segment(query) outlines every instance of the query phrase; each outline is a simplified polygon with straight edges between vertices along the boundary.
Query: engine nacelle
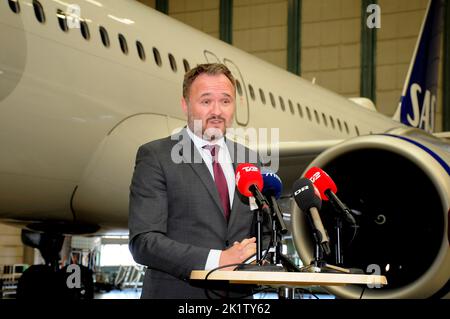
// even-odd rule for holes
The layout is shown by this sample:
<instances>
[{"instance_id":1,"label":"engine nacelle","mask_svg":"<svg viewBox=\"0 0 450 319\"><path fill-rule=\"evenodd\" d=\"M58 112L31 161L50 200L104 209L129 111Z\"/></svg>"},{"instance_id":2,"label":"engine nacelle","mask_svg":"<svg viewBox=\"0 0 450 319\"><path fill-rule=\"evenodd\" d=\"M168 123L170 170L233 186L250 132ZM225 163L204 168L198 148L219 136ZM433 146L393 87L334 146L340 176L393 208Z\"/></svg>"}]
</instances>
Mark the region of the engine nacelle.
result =
<instances>
[{"instance_id":1,"label":"engine nacelle","mask_svg":"<svg viewBox=\"0 0 450 319\"><path fill-rule=\"evenodd\" d=\"M343 259L345 267L358 268L370 273L377 269L387 277L388 285L377 289L371 289L356 285L326 287L332 294L342 298L360 298L363 292L363 298L416 298L441 297L448 291L450 274L449 202L450 190L449 145L415 130L403 131L401 135L372 135L355 138L335 146L322 153L307 167L305 171L314 166L320 167L330 175L338 187L337 195L351 209L361 213L356 218L359 225L355 238L353 230L348 224L343 227ZM292 232L295 246L304 264L309 264L313 258L313 244L311 232L305 216L292 199ZM336 241L334 228L337 216L328 201L323 201L321 215L333 245ZM328 264L336 264L334 249L332 255L325 257Z\"/></svg>"}]
</instances>

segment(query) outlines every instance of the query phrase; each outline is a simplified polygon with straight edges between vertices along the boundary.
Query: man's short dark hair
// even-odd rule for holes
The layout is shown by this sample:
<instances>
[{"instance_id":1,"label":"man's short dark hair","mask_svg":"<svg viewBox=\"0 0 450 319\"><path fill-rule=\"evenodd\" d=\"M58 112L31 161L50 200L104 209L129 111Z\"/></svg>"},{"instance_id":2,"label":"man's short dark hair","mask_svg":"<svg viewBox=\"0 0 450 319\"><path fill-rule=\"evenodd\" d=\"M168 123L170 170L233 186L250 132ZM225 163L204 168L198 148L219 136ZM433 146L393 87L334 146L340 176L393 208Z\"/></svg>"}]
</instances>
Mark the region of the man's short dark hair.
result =
<instances>
[{"instance_id":1,"label":"man's short dark hair","mask_svg":"<svg viewBox=\"0 0 450 319\"><path fill-rule=\"evenodd\" d=\"M189 99L189 95L191 86L194 81L198 76L202 74L213 75L218 75L223 74L229 79L235 89L236 87L236 81L230 70L223 64L219 63L208 63L206 64L199 64L194 68L185 73L184 77L183 86L183 97L187 100Z\"/></svg>"}]
</instances>

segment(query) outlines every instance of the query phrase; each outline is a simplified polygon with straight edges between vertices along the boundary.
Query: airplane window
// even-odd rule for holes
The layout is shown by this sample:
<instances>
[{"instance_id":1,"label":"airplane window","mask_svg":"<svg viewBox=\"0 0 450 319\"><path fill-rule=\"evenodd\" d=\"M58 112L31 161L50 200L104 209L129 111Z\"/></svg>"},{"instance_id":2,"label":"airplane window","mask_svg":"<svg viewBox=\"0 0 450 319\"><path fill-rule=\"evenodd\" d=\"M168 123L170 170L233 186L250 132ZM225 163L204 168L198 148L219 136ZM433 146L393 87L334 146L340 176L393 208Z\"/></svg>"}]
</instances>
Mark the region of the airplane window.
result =
<instances>
[{"instance_id":1,"label":"airplane window","mask_svg":"<svg viewBox=\"0 0 450 319\"><path fill-rule=\"evenodd\" d=\"M185 59L183 59L183 63L185 71L186 72L188 72L190 70L190 66L188 61Z\"/></svg>"},{"instance_id":2,"label":"airplane window","mask_svg":"<svg viewBox=\"0 0 450 319\"><path fill-rule=\"evenodd\" d=\"M125 37L121 34L118 35L118 36L120 44L121 49L124 54L128 54L128 47Z\"/></svg>"},{"instance_id":3,"label":"airplane window","mask_svg":"<svg viewBox=\"0 0 450 319\"><path fill-rule=\"evenodd\" d=\"M261 100L264 105L266 104L266 101L264 93L262 89L260 87L259 91Z\"/></svg>"},{"instance_id":4,"label":"airplane window","mask_svg":"<svg viewBox=\"0 0 450 319\"><path fill-rule=\"evenodd\" d=\"M344 120L344 126L347 133L348 135L349 133L349 129L347 124Z\"/></svg>"},{"instance_id":5,"label":"airplane window","mask_svg":"<svg viewBox=\"0 0 450 319\"><path fill-rule=\"evenodd\" d=\"M82 35L84 39L89 40L90 38L90 34L88 24L84 21L80 21L80 30Z\"/></svg>"},{"instance_id":6,"label":"airplane window","mask_svg":"<svg viewBox=\"0 0 450 319\"><path fill-rule=\"evenodd\" d=\"M156 49L154 46L153 51L155 62L156 64L161 67L162 66L162 62L160 54L157 48Z\"/></svg>"},{"instance_id":7,"label":"airplane window","mask_svg":"<svg viewBox=\"0 0 450 319\"><path fill-rule=\"evenodd\" d=\"M110 46L110 42L108 33L106 29L102 26L101 27L100 25L99 30L101 37L103 45L108 48Z\"/></svg>"},{"instance_id":8,"label":"airplane window","mask_svg":"<svg viewBox=\"0 0 450 319\"><path fill-rule=\"evenodd\" d=\"M59 25L62 31L67 32L69 28L68 28L66 16L64 12L60 9L57 9L57 17Z\"/></svg>"},{"instance_id":9,"label":"airplane window","mask_svg":"<svg viewBox=\"0 0 450 319\"><path fill-rule=\"evenodd\" d=\"M288 100L288 102L291 114L294 114L295 113L293 105L291 100Z\"/></svg>"},{"instance_id":10,"label":"airplane window","mask_svg":"<svg viewBox=\"0 0 450 319\"><path fill-rule=\"evenodd\" d=\"M356 125L355 128L355 130L357 135L359 136L360 134L359 129Z\"/></svg>"},{"instance_id":11,"label":"airplane window","mask_svg":"<svg viewBox=\"0 0 450 319\"><path fill-rule=\"evenodd\" d=\"M326 115L323 113L322 114L322 119L326 127L327 126L328 126Z\"/></svg>"},{"instance_id":12,"label":"airplane window","mask_svg":"<svg viewBox=\"0 0 450 319\"><path fill-rule=\"evenodd\" d=\"M330 122L333 129L335 128L335 125L333 117L330 115Z\"/></svg>"},{"instance_id":13,"label":"airplane window","mask_svg":"<svg viewBox=\"0 0 450 319\"><path fill-rule=\"evenodd\" d=\"M20 6L18 0L9 0L9 5L11 9L14 13L19 13L20 11Z\"/></svg>"},{"instance_id":14,"label":"airplane window","mask_svg":"<svg viewBox=\"0 0 450 319\"><path fill-rule=\"evenodd\" d=\"M275 108L276 107L275 100L272 93L270 92L269 91L269 95L271 102L272 106Z\"/></svg>"},{"instance_id":15,"label":"airplane window","mask_svg":"<svg viewBox=\"0 0 450 319\"><path fill-rule=\"evenodd\" d=\"M310 110L308 106L304 107L306 108L307 115L309 120L311 121L312 119Z\"/></svg>"},{"instance_id":16,"label":"airplane window","mask_svg":"<svg viewBox=\"0 0 450 319\"><path fill-rule=\"evenodd\" d=\"M239 95L242 96L243 94L242 87L239 81L240 80L236 80L236 87Z\"/></svg>"},{"instance_id":17,"label":"airplane window","mask_svg":"<svg viewBox=\"0 0 450 319\"><path fill-rule=\"evenodd\" d=\"M320 124L320 120L317 110L314 110L314 112L316 120L317 123Z\"/></svg>"},{"instance_id":18,"label":"airplane window","mask_svg":"<svg viewBox=\"0 0 450 319\"><path fill-rule=\"evenodd\" d=\"M300 117L303 118L303 111L301 106L298 102L297 105L297 106Z\"/></svg>"},{"instance_id":19,"label":"airplane window","mask_svg":"<svg viewBox=\"0 0 450 319\"><path fill-rule=\"evenodd\" d=\"M40 2L36 0L33 0L33 6L35 14L35 15L37 19L40 23L45 23L45 17L44 10Z\"/></svg>"},{"instance_id":20,"label":"airplane window","mask_svg":"<svg viewBox=\"0 0 450 319\"><path fill-rule=\"evenodd\" d=\"M177 72L177 66L176 61L173 55L169 53L168 55L171 68L174 71L172 72Z\"/></svg>"},{"instance_id":21,"label":"airplane window","mask_svg":"<svg viewBox=\"0 0 450 319\"><path fill-rule=\"evenodd\" d=\"M144 61L145 61L146 57L145 55L145 51L143 46L141 42L140 41L136 41L136 45L138 54L141 60Z\"/></svg>"},{"instance_id":22,"label":"airplane window","mask_svg":"<svg viewBox=\"0 0 450 319\"><path fill-rule=\"evenodd\" d=\"M253 88L250 84L248 86L251 98L253 99L251 100L255 100L255 96Z\"/></svg>"},{"instance_id":23,"label":"airplane window","mask_svg":"<svg viewBox=\"0 0 450 319\"><path fill-rule=\"evenodd\" d=\"M340 131L342 132L342 127L341 123L339 119L337 119L338 126Z\"/></svg>"},{"instance_id":24,"label":"airplane window","mask_svg":"<svg viewBox=\"0 0 450 319\"><path fill-rule=\"evenodd\" d=\"M285 111L285 106L284 101L280 95L279 98L279 99L282 111Z\"/></svg>"}]
</instances>

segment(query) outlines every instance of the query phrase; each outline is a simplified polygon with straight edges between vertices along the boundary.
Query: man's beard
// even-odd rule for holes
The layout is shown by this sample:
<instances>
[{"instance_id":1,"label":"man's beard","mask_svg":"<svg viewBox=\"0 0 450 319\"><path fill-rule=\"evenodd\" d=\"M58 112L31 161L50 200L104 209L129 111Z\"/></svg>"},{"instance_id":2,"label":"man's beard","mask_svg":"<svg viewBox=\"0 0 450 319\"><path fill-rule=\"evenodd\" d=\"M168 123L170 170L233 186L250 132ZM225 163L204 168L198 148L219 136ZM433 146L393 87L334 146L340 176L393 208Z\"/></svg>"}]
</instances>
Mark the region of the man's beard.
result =
<instances>
[{"instance_id":1,"label":"man's beard","mask_svg":"<svg viewBox=\"0 0 450 319\"><path fill-rule=\"evenodd\" d=\"M220 120L224 123L225 127L225 131L226 129L226 122L224 118L219 116L212 116L207 119L205 123L206 123L204 128L203 125L202 120L190 118L189 122L190 126L190 128L197 136L201 136L203 139L211 141L217 140L223 137L225 133L222 129L214 127L210 127L206 128L207 125L210 120Z\"/></svg>"}]
</instances>

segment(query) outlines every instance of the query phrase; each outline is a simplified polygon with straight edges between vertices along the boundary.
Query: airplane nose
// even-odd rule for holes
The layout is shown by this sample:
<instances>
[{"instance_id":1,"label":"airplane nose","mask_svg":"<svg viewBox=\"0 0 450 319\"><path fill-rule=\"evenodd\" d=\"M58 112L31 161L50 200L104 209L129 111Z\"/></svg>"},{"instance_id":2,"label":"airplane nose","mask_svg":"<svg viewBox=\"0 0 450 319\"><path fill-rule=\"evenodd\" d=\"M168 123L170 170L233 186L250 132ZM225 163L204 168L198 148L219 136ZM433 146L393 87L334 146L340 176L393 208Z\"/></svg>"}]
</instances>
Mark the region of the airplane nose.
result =
<instances>
[{"instance_id":1,"label":"airplane nose","mask_svg":"<svg viewBox=\"0 0 450 319\"><path fill-rule=\"evenodd\" d=\"M13 12L8 6L7 1L3 1L0 5L0 41L1 45L0 56L0 102L12 93L22 78L25 69L27 50L27 42L21 15Z\"/></svg>"}]
</instances>

